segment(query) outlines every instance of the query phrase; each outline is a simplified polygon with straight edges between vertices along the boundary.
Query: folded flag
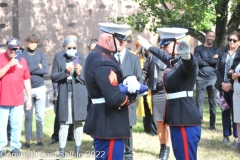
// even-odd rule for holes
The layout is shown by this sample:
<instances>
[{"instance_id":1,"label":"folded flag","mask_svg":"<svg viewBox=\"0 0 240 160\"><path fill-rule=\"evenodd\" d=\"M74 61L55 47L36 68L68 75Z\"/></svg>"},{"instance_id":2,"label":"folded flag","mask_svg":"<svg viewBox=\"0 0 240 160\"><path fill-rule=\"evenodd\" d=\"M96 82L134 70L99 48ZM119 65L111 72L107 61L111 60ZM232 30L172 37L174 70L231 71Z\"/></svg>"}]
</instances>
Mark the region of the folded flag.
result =
<instances>
[{"instance_id":1,"label":"folded flag","mask_svg":"<svg viewBox=\"0 0 240 160\"><path fill-rule=\"evenodd\" d=\"M126 86L121 83L117 85L119 86L121 92L126 94L127 95L131 95L129 96L133 95L139 97L145 95L149 94L148 93L148 87L146 85L142 85L141 83L140 87L139 91L138 89L135 93L129 93L128 90L128 86Z\"/></svg>"}]
</instances>

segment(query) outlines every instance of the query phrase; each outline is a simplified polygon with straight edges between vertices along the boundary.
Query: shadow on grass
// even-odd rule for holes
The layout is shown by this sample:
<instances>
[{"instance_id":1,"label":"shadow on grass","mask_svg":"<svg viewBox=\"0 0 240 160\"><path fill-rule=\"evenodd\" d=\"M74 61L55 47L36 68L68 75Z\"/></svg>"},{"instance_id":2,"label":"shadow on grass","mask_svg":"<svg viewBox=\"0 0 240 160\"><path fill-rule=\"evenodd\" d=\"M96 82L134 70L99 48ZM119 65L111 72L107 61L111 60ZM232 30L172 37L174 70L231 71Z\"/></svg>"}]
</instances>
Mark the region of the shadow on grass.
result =
<instances>
[{"instance_id":1,"label":"shadow on grass","mask_svg":"<svg viewBox=\"0 0 240 160\"><path fill-rule=\"evenodd\" d=\"M51 139L51 137L45 134L44 133L42 141L44 145L44 147L40 147L36 145L36 140L33 139L31 142L31 144L30 148L26 149L21 148L23 149L21 150L28 151L42 151L50 153L48 152L58 151L59 149L59 142L57 142L53 144L49 144L49 142ZM93 150L93 143L91 139L89 140L83 139L81 145L81 151L88 151ZM66 150L70 150L74 151L75 143L74 141L67 141L66 144ZM23 140L21 140L22 144L22 145L26 142ZM37 132L33 132L34 135ZM86 134L85 136L87 136Z\"/></svg>"},{"instance_id":2,"label":"shadow on grass","mask_svg":"<svg viewBox=\"0 0 240 160\"><path fill-rule=\"evenodd\" d=\"M134 153L135 152L139 154L143 153L153 155L157 158L157 157L159 155L154 152L148 151L141 149L134 149ZM147 147L147 146L146 145L146 147Z\"/></svg>"},{"instance_id":3,"label":"shadow on grass","mask_svg":"<svg viewBox=\"0 0 240 160\"><path fill-rule=\"evenodd\" d=\"M228 154L238 155L239 158L240 152L235 150L232 146L232 141L228 141L230 142L228 144L224 144L222 143L222 139L216 138L214 138L210 136L209 138L201 138L201 139L198 146L209 152L214 152L216 155L216 153L223 154L224 157L224 153L230 153ZM214 156L213 154L212 156Z\"/></svg>"},{"instance_id":4,"label":"shadow on grass","mask_svg":"<svg viewBox=\"0 0 240 160\"><path fill-rule=\"evenodd\" d=\"M58 142L54 144L47 144L50 142L53 131L54 121L55 116L54 111L50 110L45 112L44 127L43 136L42 141L44 145L44 147L42 147L36 146L37 141L36 140L36 121L35 117L33 118L32 127L32 137L31 144L30 148L26 149L21 148L20 150L22 154L21 160L31 158L58 158L59 156L59 144ZM81 153L83 153L87 157L88 155L92 155L94 150L93 148L92 139L91 137L85 134L83 134L83 139L81 145ZM68 141L67 140L65 150L66 148L66 154L68 154L67 158L74 159L74 154L73 156L75 146L75 142L73 141ZM24 119L23 122L21 138L21 140L22 146L25 142L25 136L24 123ZM10 156L9 150L8 152L8 156ZM8 144L7 149L9 149L9 145Z\"/></svg>"},{"instance_id":5,"label":"shadow on grass","mask_svg":"<svg viewBox=\"0 0 240 160\"><path fill-rule=\"evenodd\" d=\"M210 125L209 122L210 121L203 121L201 127L202 129L209 130ZM221 122L217 122L216 125L216 129L218 130L222 130L222 123Z\"/></svg>"}]
</instances>

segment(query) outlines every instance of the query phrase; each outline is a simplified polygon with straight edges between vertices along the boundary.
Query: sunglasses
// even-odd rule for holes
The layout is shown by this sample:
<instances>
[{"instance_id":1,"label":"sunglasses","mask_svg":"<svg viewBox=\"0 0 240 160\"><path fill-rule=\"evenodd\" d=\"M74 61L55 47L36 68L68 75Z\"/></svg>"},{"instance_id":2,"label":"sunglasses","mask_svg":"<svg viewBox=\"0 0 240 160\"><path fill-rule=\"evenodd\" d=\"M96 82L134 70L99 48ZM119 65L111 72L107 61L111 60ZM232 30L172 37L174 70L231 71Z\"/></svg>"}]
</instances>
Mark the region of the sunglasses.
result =
<instances>
[{"instance_id":1,"label":"sunglasses","mask_svg":"<svg viewBox=\"0 0 240 160\"><path fill-rule=\"evenodd\" d=\"M70 47L66 48L69 50L74 49L72 50L76 50L76 47Z\"/></svg>"},{"instance_id":2,"label":"sunglasses","mask_svg":"<svg viewBox=\"0 0 240 160\"><path fill-rule=\"evenodd\" d=\"M18 50L18 48L11 48L13 49L8 48L9 50L14 51Z\"/></svg>"},{"instance_id":3,"label":"sunglasses","mask_svg":"<svg viewBox=\"0 0 240 160\"><path fill-rule=\"evenodd\" d=\"M233 42L232 41L235 43L239 40L232 39L228 39L229 42Z\"/></svg>"}]
</instances>

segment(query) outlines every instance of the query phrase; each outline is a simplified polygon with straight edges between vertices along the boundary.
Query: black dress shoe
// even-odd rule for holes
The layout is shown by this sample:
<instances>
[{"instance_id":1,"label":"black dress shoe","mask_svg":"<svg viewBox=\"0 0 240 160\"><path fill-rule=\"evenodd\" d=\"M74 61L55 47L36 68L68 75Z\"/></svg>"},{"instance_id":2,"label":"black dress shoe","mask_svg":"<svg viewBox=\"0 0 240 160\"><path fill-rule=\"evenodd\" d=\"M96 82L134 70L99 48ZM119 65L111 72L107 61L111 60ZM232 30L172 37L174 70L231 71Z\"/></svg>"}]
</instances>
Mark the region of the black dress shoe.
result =
<instances>
[{"instance_id":1,"label":"black dress shoe","mask_svg":"<svg viewBox=\"0 0 240 160\"><path fill-rule=\"evenodd\" d=\"M36 146L43 147L44 147L44 144L41 142L37 142Z\"/></svg>"},{"instance_id":2,"label":"black dress shoe","mask_svg":"<svg viewBox=\"0 0 240 160\"><path fill-rule=\"evenodd\" d=\"M209 129L212 130L216 130L216 127L212 126L211 125Z\"/></svg>"},{"instance_id":3,"label":"black dress shoe","mask_svg":"<svg viewBox=\"0 0 240 160\"><path fill-rule=\"evenodd\" d=\"M75 141L74 137L70 137L72 138L67 138L68 141Z\"/></svg>"},{"instance_id":4,"label":"black dress shoe","mask_svg":"<svg viewBox=\"0 0 240 160\"><path fill-rule=\"evenodd\" d=\"M50 144L56 144L54 143L58 142L58 140L52 139L51 140L49 143Z\"/></svg>"},{"instance_id":5,"label":"black dress shoe","mask_svg":"<svg viewBox=\"0 0 240 160\"><path fill-rule=\"evenodd\" d=\"M21 147L24 149L30 148L30 144L26 143L23 143L25 144Z\"/></svg>"}]
</instances>

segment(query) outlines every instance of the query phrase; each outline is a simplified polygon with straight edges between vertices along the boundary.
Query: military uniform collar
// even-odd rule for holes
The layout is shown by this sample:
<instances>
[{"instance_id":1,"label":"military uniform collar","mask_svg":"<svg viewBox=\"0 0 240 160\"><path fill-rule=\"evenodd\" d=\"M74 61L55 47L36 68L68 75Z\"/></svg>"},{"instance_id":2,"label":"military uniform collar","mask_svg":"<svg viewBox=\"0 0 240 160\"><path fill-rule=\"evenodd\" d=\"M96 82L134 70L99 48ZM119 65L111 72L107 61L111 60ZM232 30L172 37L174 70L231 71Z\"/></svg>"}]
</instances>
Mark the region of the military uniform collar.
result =
<instances>
[{"instance_id":1,"label":"military uniform collar","mask_svg":"<svg viewBox=\"0 0 240 160\"><path fill-rule=\"evenodd\" d=\"M95 48L93 49L99 51L108 55L113 56L114 56L114 55L113 51L111 51L97 44Z\"/></svg>"}]
</instances>

